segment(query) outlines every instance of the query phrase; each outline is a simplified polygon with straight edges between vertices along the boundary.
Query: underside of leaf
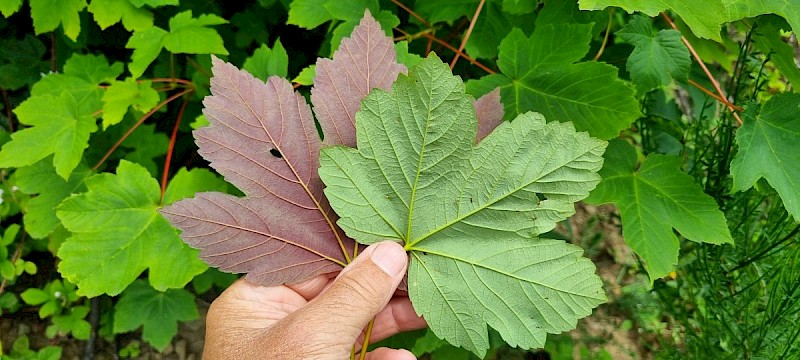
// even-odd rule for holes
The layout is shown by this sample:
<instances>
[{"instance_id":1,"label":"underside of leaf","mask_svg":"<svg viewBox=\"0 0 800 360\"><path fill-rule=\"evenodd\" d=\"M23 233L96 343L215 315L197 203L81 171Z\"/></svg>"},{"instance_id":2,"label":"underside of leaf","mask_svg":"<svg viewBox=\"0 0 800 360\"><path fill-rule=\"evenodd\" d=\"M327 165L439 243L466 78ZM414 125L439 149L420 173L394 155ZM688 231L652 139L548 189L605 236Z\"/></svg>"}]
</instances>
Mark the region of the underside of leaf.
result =
<instances>
[{"instance_id":1,"label":"underside of leaf","mask_svg":"<svg viewBox=\"0 0 800 360\"><path fill-rule=\"evenodd\" d=\"M493 327L511 344L527 348L542 347L547 332L559 332L573 328L577 320L606 299L592 262L579 256L583 250L560 241L536 239L537 235L547 231L574 212L573 202L585 198L598 182L605 143L575 130L571 123L547 123L541 115L529 112L499 126L475 147L478 128L470 97L464 93L464 83L433 55L405 75L400 75L389 93L378 89L368 95L356 117L358 149L337 146L322 149L320 175L326 186L325 192L340 218L338 224L355 240L367 245L388 238L401 240L411 253L408 289L417 313L423 315L436 335L482 356L489 347L486 325Z\"/></svg>"},{"instance_id":2,"label":"underside of leaf","mask_svg":"<svg viewBox=\"0 0 800 360\"><path fill-rule=\"evenodd\" d=\"M223 176L248 196L243 198L217 193L200 194L196 198L180 201L160 211L183 232L181 237L191 245L201 250L201 257L212 265L227 271L248 273L248 279L259 284L270 285L298 282L314 275L338 270L348 262L355 243L343 236L334 223L335 217L322 193L322 185L317 174L321 142L315 128L310 109L301 95L293 91L290 83L283 78L271 77L266 83L218 59L214 59L211 96L206 98L204 112L211 125L194 131L200 154Z\"/></svg>"}]
</instances>

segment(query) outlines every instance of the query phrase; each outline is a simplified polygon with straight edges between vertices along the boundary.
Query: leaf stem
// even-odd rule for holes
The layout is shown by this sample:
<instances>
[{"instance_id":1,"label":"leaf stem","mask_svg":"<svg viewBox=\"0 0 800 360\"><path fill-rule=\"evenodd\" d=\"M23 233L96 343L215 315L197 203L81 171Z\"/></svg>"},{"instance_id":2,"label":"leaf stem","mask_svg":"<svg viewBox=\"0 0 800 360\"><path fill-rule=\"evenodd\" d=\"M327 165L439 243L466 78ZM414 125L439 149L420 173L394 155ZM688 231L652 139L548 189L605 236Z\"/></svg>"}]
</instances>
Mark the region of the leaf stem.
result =
<instances>
[{"instance_id":1,"label":"leaf stem","mask_svg":"<svg viewBox=\"0 0 800 360\"><path fill-rule=\"evenodd\" d=\"M159 204L163 204L163 201L168 179L170 165L179 127L187 105L188 101L184 98L178 112L176 121L172 131L169 143L167 152L165 158L165 162L162 173L161 186L161 190Z\"/></svg>"},{"instance_id":2,"label":"leaf stem","mask_svg":"<svg viewBox=\"0 0 800 360\"><path fill-rule=\"evenodd\" d=\"M717 92L721 98L727 98L724 92L721 88L718 82L710 72L703 61L697 53L686 37L681 34L681 39L711 82ZM729 102L724 103L732 113L739 126L743 125L743 122L737 112L733 104ZM665 12L661 12L661 15L672 28L677 31L680 32L680 31L670 17Z\"/></svg>"},{"instance_id":3,"label":"leaf stem","mask_svg":"<svg viewBox=\"0 0 800 360\"><path fill-rule=\"evenodd\" d=\"M194 91L194 88L189 88L171 96L158 104L152 109L138 120L105 154L91 170L97 170L108 158L122 143L129 136L146 120L163 107L170 102L176 99Z\"/></svg>"},{"instance_id":4,"label":"leaf stem","mask_svg":"<svg viewBox=\"0 0 800 360\"><path fill-rule=\"evenodd\" d=\"M600 48L596 54L593 59L596 61L600 58L603 53L605 48L606 48L609 37L611 27L613 18L614 10L614 8L610 8L609 13L609 17L603 40Z\"/></svg>"},{"instance_id":5,"label":"leaf stem","mask_svg":"<svg viewBox=\"0 0 800 360\"><path fill-rule=\"evenodd\" d=\"M742 111L745 110L741 107L730 103L727 99L723 98L707 89L700 84L691 79L688 79L688 83L693 86L700 90L704 93L729 107L733 107L737 111Z\"/></svg>"},{"instance_id":6,"label":"leaf stem","mask_svg":"<svg viewBox=\"0 0 800 360\"><path fill-rule=\"evenodd\" d=\"M428 27L430 27L431 26L429 22L421 16L409 8L398 0L391 0L392 2L393 3L402 9L407 12L412 16L416 18L421 22Z\"/></svg>"},{"instance_id":7,"label":"leaf stem","mask_svg":"<svg viewBox=\"0 0 800 360\"><path fill-rule=\"evenodd\" d=\"M368 324L366 330L359 358L359 360L365 360L367 352L368 346L369 348L369 341L374 324L375 320L375 318L373 318Z\"/></svg>"},{"instance_id":8,"label":"leaf stem","mask_svg":"<svg viewBox=\"0 0 800 360\"><path fill-rule=\"evenodd\" d=\"M486 72L490 74L496 74L497 72L489 68L483 64L472 58L460 51L456 48L448 43L430 34L426 34L422 36L424 36L430 40L435 42L456 53L460 53L460 56L464 58L474 65L480 68Z\"/></svg>"},{"instance_id":9,"label":"leaf stem","mask_svg":"<svg viewBox=\"0 0 800 360\"><path fill-rule=\"evenodd\" d=\"M51 31L50 36L50 48L51 54L50 58L51 62L50 67L51 65L51 72L56 72L57 70L57 57L55 39L55 33Z\"/></svg>"},{"instance_id":10,"label":"leaf stem","mask_svg":"<svg viewBox=\"0 0 800 360\"><path fill-rule=\"evenodd\" d=\"M470 37L473 30L475 24L478 18L484 4L486 0L480 0L476 10L470 22L470 24L460 45L450 65L451 70L453 69L461 54L467 42Z\"/></svg>"}]
</instances>

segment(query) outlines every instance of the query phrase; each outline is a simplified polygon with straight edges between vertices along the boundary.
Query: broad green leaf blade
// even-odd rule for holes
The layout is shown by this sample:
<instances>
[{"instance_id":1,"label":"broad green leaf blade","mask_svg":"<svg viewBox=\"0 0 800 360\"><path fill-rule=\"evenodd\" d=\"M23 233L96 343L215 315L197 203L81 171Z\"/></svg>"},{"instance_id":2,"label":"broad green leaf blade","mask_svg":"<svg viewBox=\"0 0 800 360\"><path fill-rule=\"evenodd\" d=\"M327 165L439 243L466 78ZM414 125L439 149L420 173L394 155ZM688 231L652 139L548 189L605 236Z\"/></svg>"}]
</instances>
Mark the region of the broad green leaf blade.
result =
<instances>
[{"instance_id":1,"label":"broad green leaf blade","mask_svg":"<svg viewBox=\"0 0 800 360\"><path fill-rule=\"evenodd\" d=\"M690 176L682 172L680 158L655 154L650 155L638 168L635 148L623 141L612 141L605 156L607 165L600 171L602 181L586 201L594 204L615 203L621 212L623 235L626 242L645 262L651 281L665 276L674 269L678 259L679 243L672 230L676 230L684 237L692 241L716 244L733 243L725 218L713 198L703 192Z\"/></svg>"},{"instance_id":2,"label":"broad green leaf blade","mask_svg":"<svg viewBox=\"0 0 800 360\"><path fill-rule=\"evenodd\" d=\"M183 289L171 289L164 292L158 291L149 286L144 280L136 280L122 294L114 309L114 315L113 330L115 334L130 332L142 327L143 331L142 338L161 352L168 345L177 333L179 322L191 321L199 317L194 295Z\"/></svg>"},{"instance_id":3,"label":"broad green leaf blade","mask_svg":"<svg viewBox=\"0 0 800 360\"><path fill-rule=\"evenodd\" d=\"M366 97L356 117L359 150L339 146L322 149L320 175L326 185L325 193L340 218L338 223L348 235L365 245L388 238L401 240L412 254L410 281L417 281L419 288L411 293L417 311L427 318L433 332L480 355L488 348L486 325L494 327L510 342L526 348L542 346L546 330L568 326L604 300L600 282L591 263L574 255L581 250L560 242L547 256L539 258L544 267L581 263L574 272L515 274L525 270L513 267L514 261L527 262L531 258L506 259L506 268L488 259L498 249L521 249L541 243L535 236L551 229L574 212L573 203L587 196L598 182L605 142L575 131L571 124L545 121L540 114L527 113L499 126L476 146L477 123L471 97L464 94L464 85L438 58L430 57L405 75L401 74L389 93L377 89ZM574 287L583 302L558 300L559 313L548 312L538 315L537 304L525 301L505 312L492 292L485 289L476 291L473 299L435 295L452 293L456 287L479 289L484 281L498 283L491 291L510 291L514 282L535 288L537 283L558 283L563 285L552 293L566 299ZM479 276L458 271L466 268L481 269ZM423 258L434 255L442 259L429 263ZM503 297L504 301L519 301L517 296ZM533 329L537 326L545 328L533 335ZM445 279L439 271L450 274ZM491 312L497 317L484 317Z\"/></svg>"},{"instance_id":4,"label":"broad green leaf blade","mask_svg":"<svg viewBox=\"0 0 800 360\"><path fill-rule=\"evenodd\" d=\"M44 159L32 165L16 170L17 185L22 193L32 195L37 194L37 196L29 200L25 205L23 219L27 233L33 238L40 239L50 234L60 222L56 215L55 208L66 198L85 189L82 182L90 173L88 168L79 165L66 181L56 173L51 159Z\"/></svg>"},{"instance_id":5,"label":"broad green leaf blade","mask_svg":"<svg viewBox=\"0 0 800 360\"><path fill-rule=\"evenodd\" d=\"M153 14L149 10L141 8L134 7L129 0L92 0L88 7L88 11L93 14L95 21L101 29L105 29L121 21L126 30L133 31L140 31L145 30L153 26Z\"/></svg>"},{"instance_id":6,"label":"broad green leaf blade","mask_svg":"<svg viewBox=\"0 0 800 360\"><path fill-rule=\"evenodd\" d=\"M316 74L316 64L312 64L304 68L292 81L306 86L313 85Z\"/></svg>"},{"instance_id":7,"label":"broad green leaf blade","mask_svg":"<svg viewBox=\"0 0 800 360\"><path fill-rule=\"evenodd\" d=\"M18 11L22 4L22 0L0 0L0 14L7 18L9 17Z\"/></svg>"},{"instance_id":8,"label":"broad green leaf blade","mask_svg":"<svg viewBox=\"0 0 800 360\"><path fill-rule=\"evenodd\" d=\"M616 137L620 131L628 127L640 114L633 89L617 78L617 68L606 64L595 62L572 63L587 52L591 26L580 24L547 24L536 28L531 37L527 37L519 30L512 31L501 43L498 64L503 74L490 75L478 80L468 81L468 92L477 96L499 87L505 108L505 119L512 119L522 113L529 111L541 112L549 121L573 121L578 130L587 131L593 136L605 139Z\"/></svg>"},{"instance_id":9,"label":"broad green leaf blade","mask_svg":"<svg viewBox=\"0 0 800 360\"><path fill-rule=\"evenodd\" d=\"M158 92L153 89L150 81L145 81L137 82L133 78L129 78L124 81L115 81L107 89L103 97L103 129L120 122L131 107L140 112L147 112L157 105L160 99Z\"/></svg>"},{"instance_id":10,"label":"broad green leaf blade","mask_svg":"<svg viewBox=\"0 0 800 360\"><path fill-rule=\"evenodd\" d=\"M749 17L753 17L764 14L775 14L779 15L788 21L794 33L800 33L800 2L789 0L762 0L758 1L742 0L721 0L726 9L728 14L727 21L733 21Z\"/></svg>"},{"instance_id":11,"label":"broad green leaf blade","mask_svg":"<svg viewBox=\"0 0 800 360\"><path fill-rule=\"evenodd\" d=\"M26 86L32 85L41 79L43 74L47 73L49 69L49 65L47 61L43 61L42 58L45 53L45 47L41 41L30 33L25 38L20 40L14 39L0 40L0 46L3 50L0 54L0 88L8 90L17 90Z\"/></svg>"},{"instance_id":12,"label":"broad green leaf blade","mask_svg":"<svg viewBox=\"0 0 800 360\"><path fill-rule=\"evenodd\" d=\"M191 10L187 10L172 17L169 22L170 30L168 34L164 35L162 42L164 48L174 53L207 54L218 54L227 55L228 53L224 46L223 40L217 31L206 26L226 24L228 21L214 14L205 14L201 15L197 18L193 18Z\"/></svg>"},{"instance_id":13,"label":"broad green leaf blade","mask_svg":"<svg viewBox=\"0 0 800 360\"><path fill-rule=\"evenodd\" d=\"M188 170L182 167L173 177L170 181L166 189L163 202L168 205L176 201L194 196L196 193L206 191L215 191L224 192L228 190L228 184L213 173L207 169L199 168Z\"/></svg>"},{"instance_id":14,"label":"broad green leaf blade","mask_svg":"<svg viewBox=\"0 0 800 360\"><path fill-rule=\"evenodd\" d=\"M117 174L101 173L85 180L88 192L66 199L57 209L57 214L62 223L73 235L65 241L57 253L60 259L59 271L63 276L79 286L78 294L91 297L105 293L113 296L120 293L144 271L149 268L149 283L156 289L180 288L206 269L205 265L197 259L197 252L181 242L176 231L157 213L160 191L158 184L142 166L122 160L117 170Z\"/></svg>"},{"instance_id":15,"label":"broad green leaf blade","mask_svg":"<svg viewBox=\"0 0 800 360\"><path fill-rule=\"evenodd\" d=\"M800 138L800 94L790 93L776 95L766 102L760 110L750 109L745 113L744 124L735 134L739 150L731 164L731 171L734 180L733 191L741 191L751 188L762 176L778 192L787 210L796 220L800 221L800 150L798 142Z\"/></svg>"},{"instance_id":16,"label":"broad green leaf blade","mask_svg":"<svg viewBox=\"0 0 800 360\"><path fill-rule=\"evenodd\" d=\"M409 269L409 294L417 311L423 315L436 335L483 357L489 342L486 324L498 331L510 346L526 348L544 348L546 333L559 333L576 328L577 320L591 314L593 308L607 301L599 280L595 275L595 266L589 259L581 257L582 249L559 240L494 238L489 241L475 237L432 240L416 246Z\"/></svg>"},{"instance_id":17,"label":"broad green leaf blade","mask_svg":"<svg viewBox=\"0 0 800 360\"><path fill-rule=\"evenodd\" d=\"M728 19L726 8L719 0L689 1L679 0L579 0L580 10L601 10L610 6L620 7L630 13L641 12L651 17L656 16L662 11L671 10L685 22L698 37L710 39L720 42L721 23L737 19Z\"/></svg>"},{"instance_id":18,"label":"broad green leaf blade","mask_svg":"<svg viewBox=\"0 0 800 360\"><path fill-rule=\"evenodd\" d=\"M243 68L254 76L266 82L269 77L274 75L286 78L288 75L288 66L289 62L288 55L279 38L275 42L271 50L265 43L259 48L255 50L252 56L246 59Z\"/></svg>"},{"instance_id":19,"label":"broad green leaf blade","mask_svg":"<svg viewBox=\"0 0 800 360\"><path fill-rule=\"evenodd\" d=\"M324 23L333 19L333 16L326 6L324 6L329 0L295 0L290 3L287 23L305 28L306 29L312 29Z\"/></svg>"},{"instance_id":20,"label":"broad green leaf blade","mask_svg":"<svg viewBox=\"0 0 800 360\"><path fill-rule=\"evenodd\" d=\"M137 7L142 7L146 5L153 8L171 5L175 6L179 5L179 0L127 0Z\"/></svg>"},{"instance_id":21,"label":"broad green leaf blade","mask_svg":"<svg viewBox=\"0 0 800 360\"><path fill-rule=\"evenodd\" d=\"M0 167L21 167L33 164L54 153L53 163L59 176L65 179L69 179L71 173L79 163L85 150L88 145L89 135L97 129L94 118L82 111L76 99L70 93L64 92L59 96L46 95L30 97L13 111L21 123L32 126L12 134L12 141L5 144L0 152Z\"/></svg>"},{"instance_id":22,"label":"broad green leaf blade","mask_svg":"<svg viewBox=\"0 0 800 360\"><path fill-rule=\"evenodd\" d=\"M792 45L788 44L781 35L781 26L771 18L759 19L758 24L758 31L752 33L752 37L754 45L761 52L770 54L770 60L778 70L781 75L785 76L795 92L800 92L800 68L795 62L795 51Z\"/></svg>"},{"instance_id":23,"label":"broad green leaf blade","mask_svg":"<svg viewBox=\"0 0 800 360\"><path fill-rule=\"evenodd\" d=\"M87 5L86 0L30 0L30 5L34 28L37 35L55 30L61 24L67 37L75 41L81 31L79 14Z\"/></svg>"},{"instance_id":24,"label":"broad green leaf blade","mask_svg":"<svg viewBox=\"0 0 800 360\"><path fill-rule=\"evenodd\" d=\"M150 64L157 58L163 47L163 39L169 33L158 27L152 27L142 31L135 31L126 44L126 48L134 50L131 61L128 66L130 72L133 78L137 78L141 76Z\"/></svg>"},{"instance_id":25,"label":"broad green leaf blade","mask_svg":"<svg viewBox=\"0 0 800 360\"><path fill-rule=\"evenodd\" d=\"M681 34L676 30L663 30L657 31L653 28L651 19L643 16L637 16L615 34L622 40L636 46L627 61L627 67L633 81L642 93L658 87L669 85L674 80L685 82L688 78L691 63L689 51L681 41Z\"/></svg>"}]
</instances>

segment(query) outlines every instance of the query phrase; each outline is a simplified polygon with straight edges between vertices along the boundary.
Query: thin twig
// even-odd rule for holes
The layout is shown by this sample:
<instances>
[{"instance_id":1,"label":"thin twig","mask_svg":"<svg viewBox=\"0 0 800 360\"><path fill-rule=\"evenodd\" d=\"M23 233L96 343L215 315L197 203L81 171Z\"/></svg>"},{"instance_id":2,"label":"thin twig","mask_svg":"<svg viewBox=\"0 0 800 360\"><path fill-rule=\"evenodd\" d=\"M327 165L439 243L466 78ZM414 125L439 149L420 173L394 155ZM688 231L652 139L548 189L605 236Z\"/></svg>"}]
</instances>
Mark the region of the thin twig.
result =
<instances>
[{"instance_id":1,"label":"thin twig","mask_svg":"<svg viewBox=\"0 0 800 360\"><path fill-rule=\"evenodd\" d=\"M182 91L176 94L171 96L158 104L140 119L110 148L96 165L91 170L97 170L110 156L132 133L134 131L146 120L150 117L157 111L163 107L170 102L195 90L191 88Z\"/></svg>"},{"instance_id":2,"label":"thin twig","mask_svg":"<svg viewBox=\"0 0 800 360\"><path fill-rule=\"evenodd\" d=\"M446 42L438 38L431 34L427 33L422 35L429 40L437 43L454 52L455 53L459 53L458 49ZM459 54L466 59L472 64L475 65L490 74L496 74L496 72L474 59L465 54L462 52ZM409 34L401 29L396 28L396 30L404 34L408 35Z\"/></svg>"},{"instance_id":3,"label":"thin twig","mask_svg":"<svg viewBox=\"0 0 800 360\"><path fill-rule=\"evenodd\" d=\"M204 68L198 63L193 59L187 55L186 59L188 63L198 71L210 78L214 76L213 75L207 72L205 68Z\"/></svg>"},{"instance_id":4,"label":"thin twig","mask_svg":"<svg viewBox=\"0 0 800 360\"><path fill-rule=\"evenodd\" d=\"M97 330L99 323L99 305L100 297L95 297L90 300L90 310L89 317L90 329L90 333L89 337L86 342L84 348L83 360L93 360L95 352L95 344L97 336Z\"/></svg>"},{"instance_id":5,"label":"thin twig","mask_svg":"<svg viewBox=\"0 0 800 360\"><path fill-rule=\"evenodd\" d=\"M412 16L416 18L421 22L428 27L430 27L430 23L425 19L421 16L409 8L398 0L391 0L393 3L402 9L407 12Z\"/></svg>"},{"instance_id":6,"label":"thin twig","mask_svg":"<svg viewBox=\"0 0 800 360\"><path fill-rule=\"evenodd\" d=\"M690 43L687 38L681 35L681 39L711 82L718 94L722 98L727 98L724 92L721 88L718 82L710 72L700 57ZM736 121L739 126L743 125L743 122L737 112L732 103L726 102L725 104L731 112ZM665 12L661 12L662 16L673 29L680 31L669 16Z\"/></svg>"},{"instance_id":7,"label":"thin twig","mask_svg":"<svg viewBox=\"0 0 800 360\"><path fill-rule=\"evenodd\" d=\"M745 111L742 107L730 103L727 99L723 98L707 89L700 84L691 79L688 79L688 83L693 86L700 90L704 93L729 107L733 107L737 111Z\"/></svg>"},{"instance_id":8,"label":"thin twig","mask_svg":"<svg viewBox=\"0 0 800 360\"><path fill-rule=\"evenodd\" d=\"M603 53L605 48L606 48L609 37L611 27L613 18L614 8L610 8L609 13L609 17L603 40L600 48L593 59L596 61L600 58Z\"/></svg>"},{"instance_id":9,"label":"thin twig","mask_svg":"<svg viewBox=\"0 0 800 360\"><path fill-rule=\"evenodd\" d=\"M450 65L451 70L453 69L459 58L467 42L470 37L473 30L475 24L479 16L483 6L486 0L481 0L478 5L476 10L470 22L470 24L460 45Z\"/></svg>"},{"instance_id":10,"label":"thin twig","mask_svg":"<svg viewBox=\"0 0 800 360\"><path fill-rule=\"evenodd\" d=\"M184 99L180 107L178 112L176 121L172 131L167 151L165 158L165 163L163 169L161 183L161 192L160 199L159 203L162 204L164 196L166 189L168 176L175 144L179 127L187 105L188 101ZM189 94L188 92L185 94Z\"/></svg>"},{"instance_id":11,"label":"thin twig","mask_svg":"<svg viewBox=\"0 0 800 360\"><path fill-rule=\"evenodd\" d=\"M8 91L7 89L2 89L2 95L5 106L9 132L14 133L15 129L13 121L13 113L12 108L10 102Z\"/></svg>"}]
</instances>

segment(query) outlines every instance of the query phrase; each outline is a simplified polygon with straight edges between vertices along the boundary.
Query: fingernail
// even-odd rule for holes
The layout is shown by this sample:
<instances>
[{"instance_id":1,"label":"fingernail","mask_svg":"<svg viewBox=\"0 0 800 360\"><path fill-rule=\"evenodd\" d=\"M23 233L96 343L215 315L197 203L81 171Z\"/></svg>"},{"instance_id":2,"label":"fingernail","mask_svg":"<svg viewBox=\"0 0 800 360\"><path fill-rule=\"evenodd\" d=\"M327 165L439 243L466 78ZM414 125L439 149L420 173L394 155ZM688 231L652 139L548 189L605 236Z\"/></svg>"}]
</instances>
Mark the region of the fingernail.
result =
<instances>
[{"instance_id":1,"label":"fingernail","mask_svg":"<svg viewBox=\"0 0 800 360\"><path fill-rule=\"evenodd\" d=\"M370 259L387 274L393 277L397 275L404 270L407 260L407 258L403 247L396 243L390 242L382 242L377 245L372 254Z\"/></svg>"}]
</instances>

